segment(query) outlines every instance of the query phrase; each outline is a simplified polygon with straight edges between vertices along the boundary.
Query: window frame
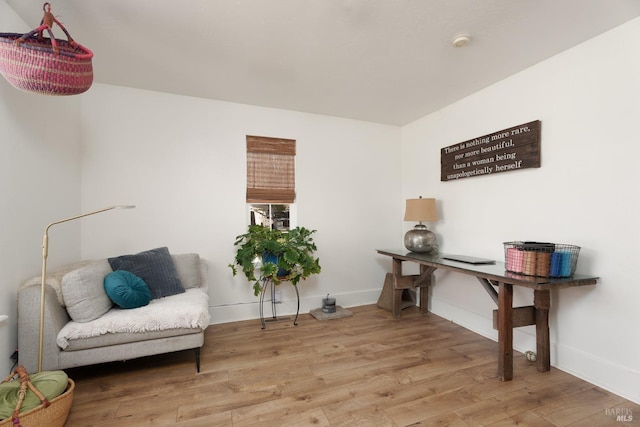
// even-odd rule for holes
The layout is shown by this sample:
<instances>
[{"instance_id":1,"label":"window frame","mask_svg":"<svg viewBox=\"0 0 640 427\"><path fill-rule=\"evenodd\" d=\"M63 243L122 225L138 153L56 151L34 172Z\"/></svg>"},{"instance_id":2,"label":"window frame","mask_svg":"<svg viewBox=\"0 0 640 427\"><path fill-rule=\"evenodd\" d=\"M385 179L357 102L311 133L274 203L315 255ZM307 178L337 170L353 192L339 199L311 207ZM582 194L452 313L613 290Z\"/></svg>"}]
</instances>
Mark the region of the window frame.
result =
<instances>
[{"instance_id":1,"label":"window frame","mask_svg":"<svg viewBox=\"0 0 640 427\"><path fill-rule=\"evenodd\" d=\"M247 170L246 203L247 224L258 223L260 222L252 212L260 210L264 211L264 205L268 206L268 212L266 222L269 227L287 230L295 227L297 223L297 213L295 183L295 168L296 140L291 139L246 135ZM274 206L285 206L284 210L288 210L288 226L279 226L274 217Z\"/></svg>"}]
</instances>

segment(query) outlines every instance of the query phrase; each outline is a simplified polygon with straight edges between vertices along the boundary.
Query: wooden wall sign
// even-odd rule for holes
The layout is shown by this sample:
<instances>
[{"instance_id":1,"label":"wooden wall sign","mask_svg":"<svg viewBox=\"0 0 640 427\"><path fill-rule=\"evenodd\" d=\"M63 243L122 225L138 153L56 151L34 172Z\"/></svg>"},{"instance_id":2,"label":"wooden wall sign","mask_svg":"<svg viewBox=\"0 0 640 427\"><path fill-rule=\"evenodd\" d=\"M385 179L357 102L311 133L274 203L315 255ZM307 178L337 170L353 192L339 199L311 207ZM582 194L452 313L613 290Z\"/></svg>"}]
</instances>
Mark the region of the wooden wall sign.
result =
<instances>
[{"instance_id":1,"label":"wooden wall sign","mask_svg":"<svg viewBox=\"0 0 640 427\"><path fill-rule=\"evenodd\" d=\"M540 120L537 120L449 146L441 149L441 181L446 181L529 168L540 168Z\"/></svg>"}]
</instances>

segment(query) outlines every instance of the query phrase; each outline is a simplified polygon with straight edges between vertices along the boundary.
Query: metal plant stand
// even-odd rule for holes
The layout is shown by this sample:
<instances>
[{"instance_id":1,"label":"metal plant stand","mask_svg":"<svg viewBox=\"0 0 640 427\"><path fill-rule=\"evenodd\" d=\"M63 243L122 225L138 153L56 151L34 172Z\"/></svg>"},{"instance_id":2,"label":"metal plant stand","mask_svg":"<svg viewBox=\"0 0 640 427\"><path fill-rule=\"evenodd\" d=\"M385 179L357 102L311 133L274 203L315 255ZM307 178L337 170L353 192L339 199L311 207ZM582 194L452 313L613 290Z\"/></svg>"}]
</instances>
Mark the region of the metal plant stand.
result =
<instances>
[{"instance_id":1,"label":"metal plant stand","mask_svg":"<svg viewBox=\"0 0 640 427\"><path fill-rule=\"evenodd\" d=\"M260 296L260 317L261 321L262 329L266 329L266 322L272 322L282 320L289 320L289 317L279 318L277 316L277 311L275 299L275 288L276 286L271 279L266 278L262 280L262 290ZM270 290L271 298L271 305L272 317L265 319L264 312L264 306L265 296L267 292L267 288L271 289ZM300 301L299 292L297 286L293 286L295 290L297 299L297 309L293 325L297 327L297 321L299 313L300 305Z\"/></svg>"}]
</instances>

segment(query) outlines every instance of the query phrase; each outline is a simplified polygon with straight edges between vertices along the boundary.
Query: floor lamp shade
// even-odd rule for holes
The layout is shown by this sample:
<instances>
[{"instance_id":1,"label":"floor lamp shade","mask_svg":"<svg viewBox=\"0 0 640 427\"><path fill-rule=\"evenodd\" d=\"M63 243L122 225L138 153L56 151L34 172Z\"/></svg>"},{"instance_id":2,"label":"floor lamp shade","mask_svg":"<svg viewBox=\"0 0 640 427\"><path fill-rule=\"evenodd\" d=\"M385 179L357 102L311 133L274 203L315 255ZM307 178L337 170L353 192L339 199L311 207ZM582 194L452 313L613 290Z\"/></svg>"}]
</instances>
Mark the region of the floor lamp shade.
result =
<instances>
[{"instance_id":1,"label":"floor lamp shade","mask_svg":"<svg viewBox=\"0 0 640 427\"><path fill-rule=\"evenodd\" d=\"M48 252L48 244L49 240L48 235L49 229L53 226L58 224L75 220L92 215L115 209L130 209L136 207L133 205L119 205L117 206L111 206L94 211L55 221L47 225L44 232L42 243L42 263L41 286L40 308L39 341L38 366L38 372L42 371L43 346L44 338L44 322L45 300L45 290L46 272Z\"/></svg>"},{"instance_id":2,"label":"floor lamp shade","mask_svg":"<svg viewBox=\"0 0 640 427\"><path fill-rule=\"evenodd\" d=\"M404 245L410 251L424 253L437 253L438 247L436 236L421 222L434 222L439 220L436 207L436 200L433 198L420 198L416 199L407 199L404 221L418 221L417 225L406 233L404 239Z\"/></svg>"}]
</instances>

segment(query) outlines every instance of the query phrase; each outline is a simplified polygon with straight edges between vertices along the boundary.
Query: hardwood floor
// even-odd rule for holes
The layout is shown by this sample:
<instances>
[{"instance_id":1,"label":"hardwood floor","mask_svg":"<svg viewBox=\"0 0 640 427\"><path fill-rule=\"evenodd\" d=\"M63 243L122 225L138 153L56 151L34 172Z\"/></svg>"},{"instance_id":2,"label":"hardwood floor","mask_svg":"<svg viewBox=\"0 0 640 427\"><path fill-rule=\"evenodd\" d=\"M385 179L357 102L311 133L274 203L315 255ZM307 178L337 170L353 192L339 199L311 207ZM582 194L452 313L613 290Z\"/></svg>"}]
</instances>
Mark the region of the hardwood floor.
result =
<instances>
[{"instance_id":1,"label":"hardwood floor","mask_svg":"<svg viewBox=\"0 0 640 427\"><path fill-rule=\"evenodd\" d=\"M261 330L259 320L213 325L207 329L200 374L195 374L194 352L188 351L118 363L67 370L76 383L73 406L67 423L67 427L112 426L401 426L589 426L636 425L640 423L640 406L554 368L550 372L540 373L518 352L514 358L514 381L506 382L497 381L497 343L485 338L432 314L420 315L416 308L405 309L401 319L395 321L389 312L373 306L349 308L355 316L321 322L307 314L301 315L296 326L290 321L269 322L266 330ZM616 422L616 415L632 415L632 422Z\"/></svg>"}]
</instances>

